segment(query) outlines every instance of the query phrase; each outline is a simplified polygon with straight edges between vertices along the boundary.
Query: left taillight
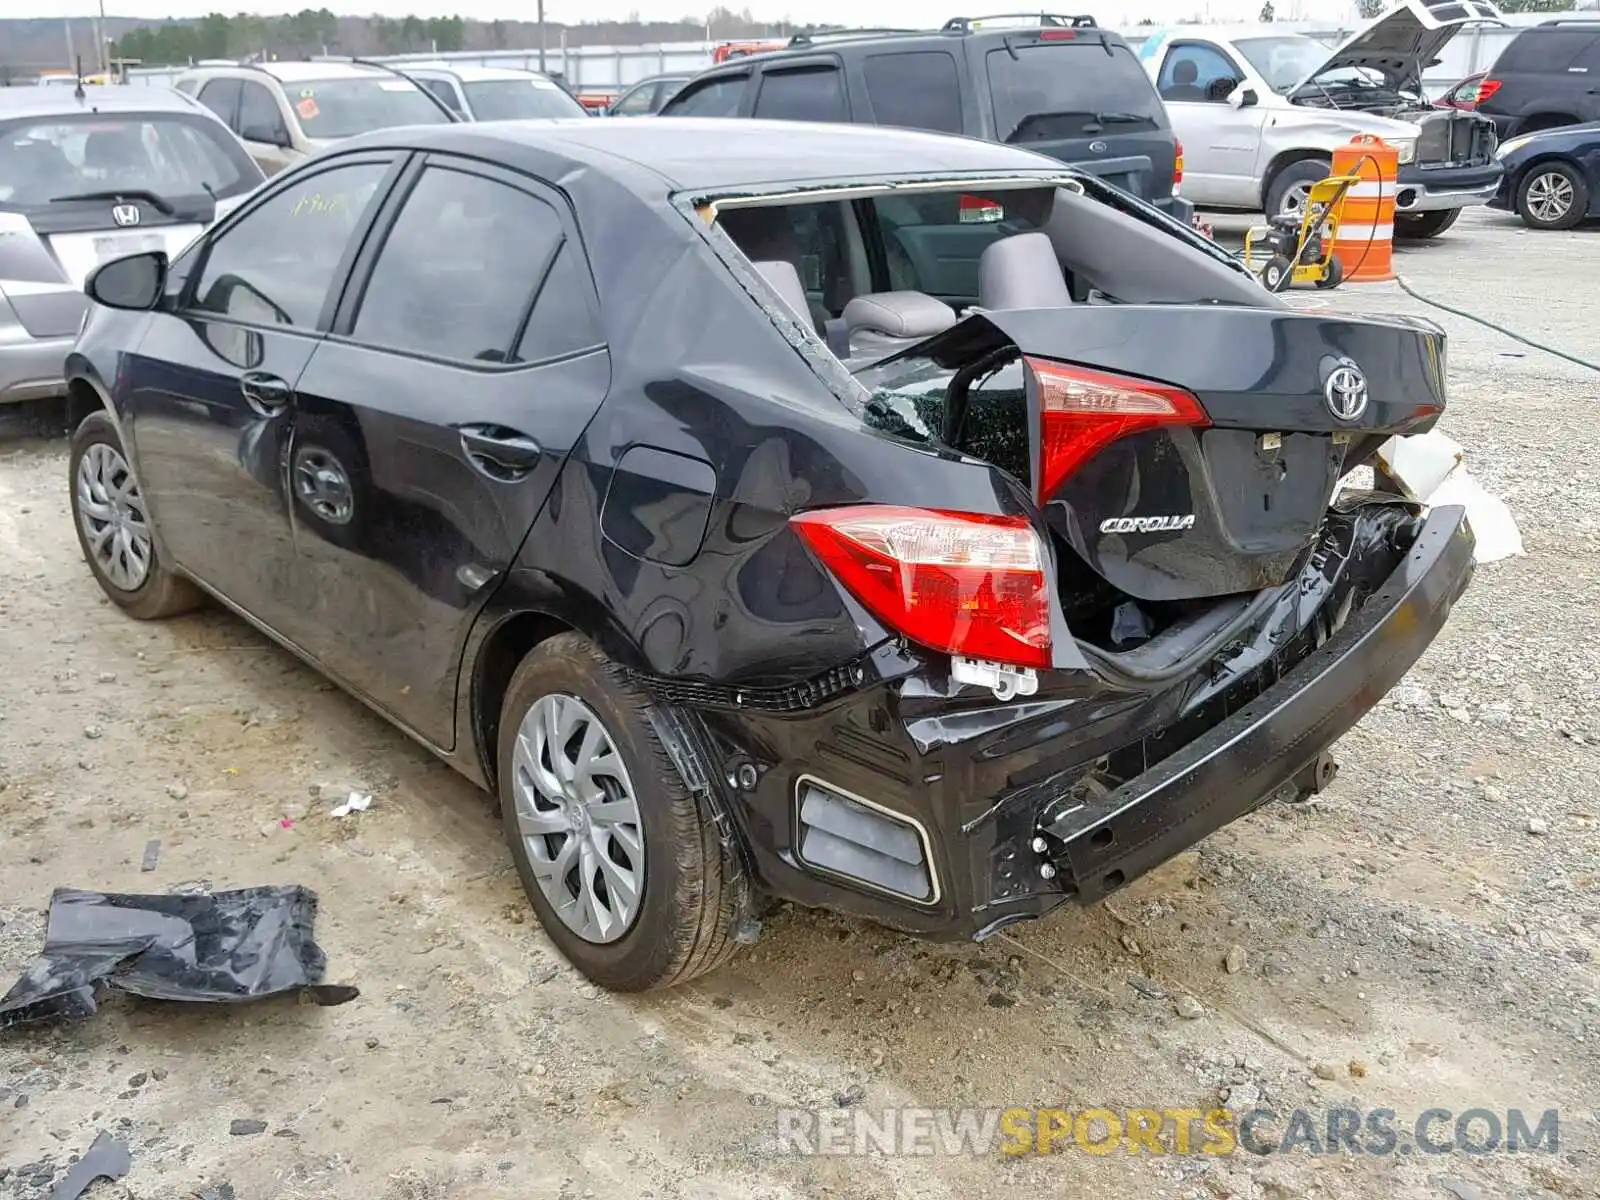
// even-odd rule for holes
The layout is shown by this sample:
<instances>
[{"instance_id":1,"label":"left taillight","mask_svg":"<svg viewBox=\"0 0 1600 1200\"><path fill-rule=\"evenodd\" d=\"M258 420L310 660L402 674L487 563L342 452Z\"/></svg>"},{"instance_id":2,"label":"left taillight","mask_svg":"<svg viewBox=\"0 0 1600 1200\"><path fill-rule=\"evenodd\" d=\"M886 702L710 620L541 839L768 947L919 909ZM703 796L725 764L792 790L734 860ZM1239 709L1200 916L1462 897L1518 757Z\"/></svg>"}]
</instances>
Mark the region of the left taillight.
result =
<instances>
[{"instance_id":1,"label":"left taillight","mask_svg":"<svg viewBox=\"0 0 1600 1200\"><path fill-rule=\"evenodd\" d=\"M1184 155L1182 142L1175 140L1175 154L1172 191L1172 195L1178 195L1180 191L1184 172Z\"/></svg>"},{"instance_id":2,"label":"left taillight","mask_svg":"<svg viewBox=\"0 0 1600 1200\"><path fill-rule=\"evenodd\" d=\"M887 627L924 646L954 655L1036 668L1049 666L1051 658L1050 618L1045 553L1038 535L1026 518L879 505L808 511L791 518L790 524L837 581Z\"/></svg>"},{"instance_id":3,"label":"left taillight","mask_svg":"<svg viewBox=\"0 0 1600 1200\"><path fill-rule=\"evenodd\" d=\"M1042 505L1088 460L1117 439L1163 426L1208 426L1210 420L1194 395L1183 389L1132 377L1086 369L1073 365L1028 356L1024 361L1040 413L1038 460L1034 470L1035 498Z\"/></svg>"}]
</instances>

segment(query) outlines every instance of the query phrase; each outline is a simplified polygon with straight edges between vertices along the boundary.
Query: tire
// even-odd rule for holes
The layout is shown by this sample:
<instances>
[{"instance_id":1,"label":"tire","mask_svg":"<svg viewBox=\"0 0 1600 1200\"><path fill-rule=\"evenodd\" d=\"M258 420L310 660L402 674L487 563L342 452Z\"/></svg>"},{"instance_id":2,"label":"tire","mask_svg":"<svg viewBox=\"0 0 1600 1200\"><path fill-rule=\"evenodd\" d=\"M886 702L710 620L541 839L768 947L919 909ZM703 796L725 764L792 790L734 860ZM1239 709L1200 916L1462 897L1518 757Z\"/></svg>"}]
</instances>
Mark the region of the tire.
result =
<instances>
[{"instance_id":1,"label":"tire","mask_svg":"<svg viewBox=\"0 0 1600 1200\"><path fill-rule=\"evenodd\" d=\"M1564 230L1573 228L1586 218L1590 202L1588 185L1580 173L1567 163L1560 161L1546 161L1536 164L1527 170L1518 185L1516 195L1516 211L1526 226L1541 230ZM1562 209L1558 206L1564 199L1566 207Z\"/></svg>"},{"instance_id":2,"label":"tire","mask_svg":"<svg viewBox=\"0 0 1600 1200\"><path fill-rule=\"evenodd\" d=\"M1303 159L1291 163L1280 170L1269 182L1265 192L1264 211L1268 218L1284 213L1285 198L1292 192L1327 178L1331 172L1331 159ZM1295 208L1294 212L1298 215L1300 208Z\"/></svg>"},{"instance_id":3,"label":"tire","mask_svg":"<svg viewBox=\"0 0 1600 1200\"><path fill-rule=\"evenodd\" d=\"M746 907L746 879L738 862L724 849L712 814L684 787L675 764L648 719L653 703L591 641L570 632L543 641L524 658L511 680L503 703L497 749L499 792L507 839L523 886L548 936L578 970L598 985L614 991L634 992L681 983L721 965L736 951L735 927ZM537 843L544 877L556 880L548 864L577 833L524 835L519 818L519 791L526 813L544 815L543 830L581 804L569 799L552 805L528 769L535 756L551 775L537 729L520 739L524 717L544 718L551 703L568 713L573 702L598 723L621 765L621 773L589 777L612 804L632 790L642 848L642 885L632 917L608 931L590 925L591 937L567 922L581 918L582 904L558 912L541 881L529 843ZM580 826L585 832L605 830L605 855L616 868L626 859L632 880L640 878L619 827L584 816ZM570 870L550 885L564 902L572 898ZM588 860L579 860L594 878L608 879L592 849ZM620 894L610 902L619 911L627 906ZM517 753L521 739L533 753Z\"/></svg>"},{"instance_id":4,"label":"tire","mask_svg":"<svg viewBox=\"0 0 1600 1200\"><path fill-rule=\"evenodd\" d=\"M204 595L192 582L171 570L163 561L155 541L153 528L114 423L103 409L86 416L72 435L69 462L69 489L75 529L85 561L106 596L136 620L161 620L193 610L206 603ZM108 563L96 547L108 544L96 537L114 526L110 534L111 558ZM142 556L137 551L139 529L144 531Z\"/></svg>"},{"instance_id":5,"label":"tire","mask_svg":"<svg viewBox=\"0 0 1600 1200\"><path fill-rule=\"evenodd\" d=\"M1273 255L1263 267L1259 277L1262 284L1268 291L1277 292L1288 290L1290 283L1289 279L1293 265L1290 259L1282 255Z\"/></svg>"},{"instance_id":6,"label":"tire","mask_svg":"<svg viewBox=\"0 0 1600 1200\"><path fill-rule=\"evenodd\" d=\"M1396 214L1394 222L1394 235L1396 239L1421 240L1434 237L1450 228L1460 216L1461 209L1442 209L1413 214Z\"/></svg>"},{"instance_id":7,"label":"tire","mask_svg":"<svg viewBox=\"0 0 1600 1200\"><path fill-rule=\"evenodd\" d=\"M1328 262L1325 274L1317 280L1315 286L1322 290L1328 290L1338 287L1343 280L1344 274L1342 263L1338 257L1334 255Z\"/></svg>"}]
</instances>

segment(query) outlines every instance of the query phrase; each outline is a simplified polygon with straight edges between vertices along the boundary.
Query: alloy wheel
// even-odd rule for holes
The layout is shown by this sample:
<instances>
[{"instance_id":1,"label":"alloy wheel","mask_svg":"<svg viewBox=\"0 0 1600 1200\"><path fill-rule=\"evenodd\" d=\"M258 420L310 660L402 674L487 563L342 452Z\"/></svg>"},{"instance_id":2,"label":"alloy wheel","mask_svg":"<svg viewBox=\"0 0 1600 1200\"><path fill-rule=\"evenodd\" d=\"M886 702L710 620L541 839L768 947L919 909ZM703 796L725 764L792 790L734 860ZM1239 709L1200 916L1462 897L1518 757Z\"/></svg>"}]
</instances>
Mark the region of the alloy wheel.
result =
<instances>
[{"instance_id":1,"label":"alloy wheel","mask_svg":"<svg viewBox=\"0 0 1600 1200\"><path fill-rule=\"evenodd\" d=\"M1297 182L1288 187L1281 198L1279 215L1300 217L1304 213L1312 187L1312 182Z\"/></svg>"},{"instance_id":2,"label":"alloy wheel","mask_svg":"<svg viewBox=\"0 0 1600 1200\"><path fill-rule=\"evenodd\" d=\"M1526 202L1531 213L1540 223L1552 223L1562 220L1570 211L1574 201L1574 190L1571 180L1561 172L1547 172L1534 177L1528 184L1526 191Z\"/></svg>"},{"instance_id":3,"label":"alloy wheel","mask_svg":"<svg viewBox=\"0 0 1600 1200\"><path fill-rule=\"evenodd\" d=\"M544 896L564 924L587 941L606 944L623 937L638 915L644 894L644 831L633 784L617 747L598 715L576 696L549 693L535 701L519 724L513 758L513 793L517 823L535 877Z\"/></svg>"},{"instance_id":4,"label":"alloy wheel","mask_svg":"<svg viewBox=\"0 0 1600 1200\"><path fill-rule=\"evenodd\" d=\"M124 592L136 592L149 576L153 558L153 544L140 491L129 464L118 449L102 441L89 445L79 461L76 483L78 517L86 545L96 567L113 586Z\"/></svg>"}]
</instances>

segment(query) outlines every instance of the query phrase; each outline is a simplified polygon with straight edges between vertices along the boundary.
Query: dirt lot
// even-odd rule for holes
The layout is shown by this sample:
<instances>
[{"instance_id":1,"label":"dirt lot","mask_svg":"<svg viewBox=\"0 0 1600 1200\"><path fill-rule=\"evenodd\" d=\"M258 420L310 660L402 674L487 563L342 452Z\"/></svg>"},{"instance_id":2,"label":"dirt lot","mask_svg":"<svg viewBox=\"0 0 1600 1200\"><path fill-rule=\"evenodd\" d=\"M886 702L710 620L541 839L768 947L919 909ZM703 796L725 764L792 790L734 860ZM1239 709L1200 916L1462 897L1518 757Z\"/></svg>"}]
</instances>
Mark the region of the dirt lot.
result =
<instances>
[{"instance_id":1,"label":"dirt lot","mask_svg":"<svg viewBox=\"0 0 1600 1200\"><path fill-rule=\"evenodd\" d=\"M113 613L80 563L67 508L63 441L0 443L0 991L37 948L52 886L158 892L203 879L219 887L298 882L316 888L330 981L359 984L360 999L329 1010L283 1002L216 1011L111 999L90 1022L0 1035L0 1196L41 1197L102 1128L130 1144L134 1170L97 1197L740 1197L1411 1197L1600 1197L1596 1084L1600 1079L1600 532L1600 378L1449 317L1452 335L1450 433L1469 447L1473 470L1514 509L1529 555L1482 568L1444 635L1405 683L1342 743L1339 781L1314 805L1269 805L1104 905L975 945L933 946L823 914L786 910L769 920L760 944L728 968L679 991L636 999L597 994L558 958L529 916L486 798L246 626L220 613L140 626ZM1153 1155L1147 1153L816 1158L776 1153L777 1108L1009 1106L1210 1108L1220 1100L1277 1110L1395 1109L1403 1131L1426 1109L1561 1110L1558 1152L1397 1154ZM1590 355L1600 232L1530 236L1510 219L1479 214L1399 263L1414 285ZM1390 286L1307 297L1307 303L1425 312ZM327 811L354 786L374 792L371 810L336 820ZM145 843L162 840L157 870L140 872Z\"/></svg>"}]
</instances>

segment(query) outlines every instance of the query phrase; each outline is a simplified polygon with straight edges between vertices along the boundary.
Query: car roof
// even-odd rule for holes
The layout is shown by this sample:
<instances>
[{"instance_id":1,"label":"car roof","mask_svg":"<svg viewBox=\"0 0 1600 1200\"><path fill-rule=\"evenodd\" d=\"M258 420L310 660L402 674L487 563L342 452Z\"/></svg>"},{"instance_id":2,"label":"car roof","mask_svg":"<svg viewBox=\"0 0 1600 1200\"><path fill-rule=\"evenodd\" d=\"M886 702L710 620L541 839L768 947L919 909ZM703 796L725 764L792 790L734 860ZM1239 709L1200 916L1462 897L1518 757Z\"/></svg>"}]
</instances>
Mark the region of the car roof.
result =
<instances>
[{"instance_id":1,"label":"car roof","mask_svg":"<svg viewBox=\"0 0 1600 1200\"><path fill-rule=\"evenodd\" d=\"M83 86L84 97L81 101L76 98L76 90L58 85L39 85L0 88L0 119L36 115L64 115L99 112L148 112L169 111L210 113L185 95L169 88L117 85Z\"/></svg>"},{"instance_id":2,"label":"car roof","mask_svg":"<svg viewBox=\"0 0 1600 1200\"><path fill-rule=\"evenodd\" d=\"M566 159L573 166L588 165L617 176L616 164L628 164L663 184L661 191L693 190L710 194L847 179L876 181L954 173L1063 172L1063 164L1028 151L975 139L889 127L783 121L661 117L642 121L612 121L581 118L415 127L362 134L341 144L348 149L387 146L494 156L515 167L518 147Z\"/></svg>"},{"instance_id":3,"label":"car roof","mask_svg":"<svg viewBox=\"0 0 1600 1200\"><path fill-rule=\"evenodd\" d=\"M988 42L998 41L1039 30L1065 28L1058 22L1054 24L1041 20L1038 26L1001 24L964 29L863 30L859 33L849 30L824 31L813 41L794 40L779 49L731 58L706 70L703 74L734 73L752 63L763 63L863 49L877 51L892 46L910 52L925 49L934 44L946 49L972 39ZM1114 29L1093 25L1073 28L1078 41L1098 45L1100 39L1113 46L1127 46L1126 40Z\"/></svg>"},{"instance_id":4,"label":"car roof","mask_svg":"<svg viewBox=\"0 0 1600 1200\"><path fill-rule=\"evenodd\" d=\"M303 61L254 63L202 63L182 74L204 74L237 73L244 77L257 73L265 73L284 83L365 77L377 75L393 77L395 72L384 67L341 60Z\"/></svg>"},{"instance_id":5,"label":"car roof","mask_svg":"<svg viewBox=\"0 0 1600 1200\"><path fill-rule=\"evenodd\" d=\"M393 67L406 74L452 75L465 82L510 79L549 78L536 71L514 68L489 66L477 64L438 62L396 62Z\"/></svg>"}]
</instances>

